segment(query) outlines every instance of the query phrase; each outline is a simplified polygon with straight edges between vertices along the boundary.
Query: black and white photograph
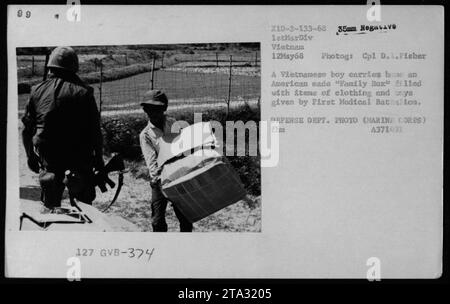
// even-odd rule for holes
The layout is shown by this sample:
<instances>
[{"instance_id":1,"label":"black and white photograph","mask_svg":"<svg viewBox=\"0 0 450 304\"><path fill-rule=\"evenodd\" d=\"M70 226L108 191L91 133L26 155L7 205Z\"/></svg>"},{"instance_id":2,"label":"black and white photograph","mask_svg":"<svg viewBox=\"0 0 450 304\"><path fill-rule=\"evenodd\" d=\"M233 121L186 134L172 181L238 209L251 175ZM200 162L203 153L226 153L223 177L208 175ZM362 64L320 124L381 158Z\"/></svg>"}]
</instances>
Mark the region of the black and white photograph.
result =
<instances>
[{"instance_id":1,"label":"black and white photograph","mask_svg":"<svg viewBox=\"0 0 450 304\"><path fill-rule=\"evenodd\" d=\"M7 8L7 91L5 95L6 174L5 217L5 276L9 278L60 279L72 282L95 279L189 279L357 279L369 283L395 279L439 279L443 276L445 251L443 177L445 42L443 5L397 6L374 3L359 5L93 5L75 2L56 5L11 4ZM276 298L272 290L257 284L256 289L202 290L180 286L170 297L186 303L215 302L220 299L244 299L252 292L259 301Z\"/></svg>"},{"instance_id":2,"label":"black and white photograph","mask_svg":"<svg viewBox=\"0 0 450 304\"><path fill-rule=\"evenodd\" d=\"M192 232L261 232L261 189L256 127L260 119L260 43L206 43L195 44L100 46L68 46L17 48L18 94L18 111L21 118L19 155L20 159L20 230L46 230L165 232L169 231ZM245 129L239 124L231 129L232 136L214 136L218 132L228 132L227 123L239 122L256 128L246 136L246 146L235 140ZM200 135L201 141L192 140L195 133L187 133L196 124L205 124L210 121L218 122L224 128L204 128ZM171 154L170 147L179 144L180 134L171 126L178 121L184 122L183 138L188 138L184 147ZM256 148L249 152L249 144Z\"/></svg>"}]
</instances>

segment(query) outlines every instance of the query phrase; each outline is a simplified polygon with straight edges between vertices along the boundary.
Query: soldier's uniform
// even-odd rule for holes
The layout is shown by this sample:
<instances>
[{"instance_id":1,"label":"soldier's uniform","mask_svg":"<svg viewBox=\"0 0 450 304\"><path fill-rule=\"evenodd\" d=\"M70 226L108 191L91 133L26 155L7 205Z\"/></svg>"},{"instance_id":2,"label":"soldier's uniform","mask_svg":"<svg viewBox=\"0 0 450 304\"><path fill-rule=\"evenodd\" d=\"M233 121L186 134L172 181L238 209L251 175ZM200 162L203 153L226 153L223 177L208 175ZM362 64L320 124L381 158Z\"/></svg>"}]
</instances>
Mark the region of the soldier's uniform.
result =
<instances>
[{"instance_id":1,"label":"soldier's uniform","mask_svg":"<svg viewBox=\"0 0 450 304\"><path fill-rule=\"evenodd\" d=\"M78 62L72 67L67 63L61 67L54 66L58 56L65 52L72 52L76 55L70 48L65 48L61 51L57 48L53 52L48 65L52 69L48 79L32 88L29 100L22 121L24 125L23 136L29 166L33 171L37 171L36 162L39 162L39 178L42 190L44 204L48 209L60 206L62 196L65 186L63 182L65 170L70 170L76 174L80 182L74 194L77 199L86 203L92 203L95 197L95 187L93 169L101 169L103 165L102 150L102 138L100 126L100 117L93 94L93 89L82 82L75 73L78 67Z\"/></svg>"}]
</instances>

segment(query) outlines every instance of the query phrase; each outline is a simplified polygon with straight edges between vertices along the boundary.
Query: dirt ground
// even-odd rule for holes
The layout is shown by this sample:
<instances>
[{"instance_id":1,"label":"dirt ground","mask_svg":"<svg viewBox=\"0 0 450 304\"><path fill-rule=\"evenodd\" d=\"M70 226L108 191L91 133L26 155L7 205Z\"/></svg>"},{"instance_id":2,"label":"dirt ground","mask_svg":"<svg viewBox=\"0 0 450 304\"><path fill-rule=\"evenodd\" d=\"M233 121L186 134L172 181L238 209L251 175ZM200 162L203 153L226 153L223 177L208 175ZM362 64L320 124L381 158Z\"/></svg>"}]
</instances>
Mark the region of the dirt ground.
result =
<instances>
[{"instance_id":1,"label":"dirt ground","mask_svg":"<svg viewBox=\"0 0 450 304\"><path fill-rule=\"evenodd\" d=\"M150 204L151 196L150 185L144 179L136 178L129 172L125 174L124 185L118 199L114 205L106 212L109 222L116 222L118 231L152 231L151 224L151 211ZM261 232L261 204L260 197L250 197L255 202L250 206L245 202L241 201L227 207L195 223L194 224L194 232ZM28 169L26 162L26 155L22 144L19 146L20 194L21 201L33 202L40 205L40 190L37 175ZM97 188L97 198L92 205L102 211L107 206L114 195L114 190L103 193ZM167 209L166 219L169 231L174 232L179 231L177 219L170 204ZM109 174L113 180L117 180L116 174ZM63 203L68 204L68 198L66 194Z\"/></svg>"}]
</instances>

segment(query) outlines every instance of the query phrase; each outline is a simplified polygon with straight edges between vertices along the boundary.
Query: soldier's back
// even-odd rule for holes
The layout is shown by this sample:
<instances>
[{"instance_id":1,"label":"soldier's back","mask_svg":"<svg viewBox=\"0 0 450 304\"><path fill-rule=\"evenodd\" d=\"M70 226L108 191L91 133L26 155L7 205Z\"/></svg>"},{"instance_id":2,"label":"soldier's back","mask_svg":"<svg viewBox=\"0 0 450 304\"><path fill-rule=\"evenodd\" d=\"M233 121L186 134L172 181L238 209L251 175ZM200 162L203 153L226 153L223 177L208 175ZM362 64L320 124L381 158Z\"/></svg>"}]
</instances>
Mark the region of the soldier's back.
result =
<instances>
[{"instance_id":1,"label":"soldier's back","mask_svg":"<svg viewBox=\"0 0 450 304\"><path fill-rule=\"evenodd\" d=\"M85 139L91 134L90 114L92 116L92 103L95 103L92 88L86 85L75 75L71 76L54 76L32 88L31 98L36 112L36 123L38 128L42 130L39 135L39 140L43 142L56 153L87 154L91 151L90 141Z\"/></svg>"}]
</instances>

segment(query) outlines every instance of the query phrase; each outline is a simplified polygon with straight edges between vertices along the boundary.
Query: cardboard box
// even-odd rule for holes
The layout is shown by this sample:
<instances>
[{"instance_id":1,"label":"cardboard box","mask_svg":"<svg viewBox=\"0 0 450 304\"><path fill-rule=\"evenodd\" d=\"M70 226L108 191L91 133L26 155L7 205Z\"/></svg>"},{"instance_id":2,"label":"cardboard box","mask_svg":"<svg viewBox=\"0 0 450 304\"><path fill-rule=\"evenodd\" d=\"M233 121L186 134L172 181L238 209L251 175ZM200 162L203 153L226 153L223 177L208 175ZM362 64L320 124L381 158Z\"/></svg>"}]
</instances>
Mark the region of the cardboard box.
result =
<instances>
[{"instance_id":1,"label":"cardboard box","mask_svg":"<svg viewBox=\"0 0 450 304\"><path fill-rule=\"evenodd\" d=\"M224 156L214 161L205 166L193 171L182 177L162 186L162 190L165 196L176 205L189 221L193 223L214 213L242 199L246 196L246 191L237 174ZM197 157L192 155L186 157Z\"/></svg>"},{"instance_id":2,"label":"cardboard box","mask_svg":"<svg viewBox=\"0 0 450 304\"><path fill-rule=\"evenodd\" d=\"M170 201L174 203L190 222L195 222L212 214L246 197L246 191L238 175L225 157L212 148L217 146L209 124L201 128L196 124L182 130L184 135L183 144L179 145L182 135L171 142L159 143L165 151L172 151L171 157L159 157L158 161L163 160L161 178L162 192ZM193 129L201 130L201 137L197 132L196 140L192 140L185 134L194 134ZM173 148L166 145L177 145ZM192 151L190 154L186 154L186 151ZM184 149L179 149L180 145Z\"/></svg>"}]
</instances>

